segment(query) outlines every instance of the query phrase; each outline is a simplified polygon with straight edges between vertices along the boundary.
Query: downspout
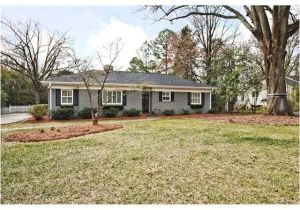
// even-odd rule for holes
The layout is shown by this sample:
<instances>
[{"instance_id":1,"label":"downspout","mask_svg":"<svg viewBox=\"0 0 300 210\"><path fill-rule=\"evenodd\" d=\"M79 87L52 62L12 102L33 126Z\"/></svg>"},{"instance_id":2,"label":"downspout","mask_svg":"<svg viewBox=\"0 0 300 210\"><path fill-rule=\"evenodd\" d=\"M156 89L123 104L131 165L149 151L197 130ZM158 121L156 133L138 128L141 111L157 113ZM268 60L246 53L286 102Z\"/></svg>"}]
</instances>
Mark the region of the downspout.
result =
<instances>
[{"instance_id":1,"label":"downspout","mask_svg":"<svg viewBox=\"0 0 300 210\"><path fill-rule=\"evenodd\" d=\"M212 107L212 101L211 92L209 93L210 95L210 103L209 108L211 111Z\"/></svg>"},{"instance_id":2,"label":"downspout","mask_svg":"<svg viewBox=\"0 0 300 210\"><path fill-rule=\"evenodd\" d=\"M51 81L49 84L49 90L50 94L49 101L50 105L49 106L49 111L53 110L52 109L52 92ZM50 116L50 118L51 118L51 117Z\"/></svg>"}]
</instances>

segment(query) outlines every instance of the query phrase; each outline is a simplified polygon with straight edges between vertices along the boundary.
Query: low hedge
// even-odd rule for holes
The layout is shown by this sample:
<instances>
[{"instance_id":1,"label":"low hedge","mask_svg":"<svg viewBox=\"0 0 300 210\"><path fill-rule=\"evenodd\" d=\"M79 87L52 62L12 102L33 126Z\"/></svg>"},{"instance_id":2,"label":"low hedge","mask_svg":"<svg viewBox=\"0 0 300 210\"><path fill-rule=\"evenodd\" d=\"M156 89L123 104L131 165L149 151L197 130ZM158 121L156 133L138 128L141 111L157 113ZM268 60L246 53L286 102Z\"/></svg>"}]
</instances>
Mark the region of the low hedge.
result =
<instances>
[{"instance_id":1,"label":"low hedge","mask_svg":"<svg viewBox=\"0 0 300 210\"><path fill-rule=\"evenodd\" d=\"M132 108L128 110L124 110L123 112L123 116L124 116L132 117L139 116L141 111L134 108Z\"/></svg>"},{"instance_id":2,"label":"low hedge","mask_svg":"<svg viewBox=\"0 0 300 210\"><path fill-rule=\"evenodd\" d=\"M78 117L85 119L88 119L92 117L91 113L91 109L90 107L86 107L84 108L80 111L78 113ZM96 113L97 111L97 109L95 108L93 108L93 113Z\"/></svg>"},{"instance_id":3,"label":"low hedge","mask_svg":"<svg viewBox=\"0 0 300 210\"><path fill-rule=\"evenodd\" d=\"M72 107L61 107L61 108L54 110L53 110L50 112L51 118L59 120L63 120L72 118L75 112L74 108Z\"/></svg>"},{"instance_id":4,"label":"low hedge","mask_svg":"<svg viewBox=\"0 0 300 210\"><path fill-rule=\"evenodd\" d=\"M111 117L116 117L119 111L117 108L112 107L107 110L103 110L103 115L106 117L113 118Z\"/></svg>"},{"instance_id":5,"label":"low hedge","mask_svg":"<svg viewBox=\"0 0 300 210\"><path fill-rule=\"evenodd\" d=\"M185 109L182 109L182 113L183 115L187 115L190 114L190 111Z\"/></svg>"},{"instance_id":6,"label":"low hedge","mask_svg":"<svg viewBox=\"0 0 300 210\"><path fill-rule=\"evenodd\" d=\"M166 109L168 110L164 110L162 113L167 116L170 116L175 114L174 110L172 109Z\"/></svg>"}]
</instances>

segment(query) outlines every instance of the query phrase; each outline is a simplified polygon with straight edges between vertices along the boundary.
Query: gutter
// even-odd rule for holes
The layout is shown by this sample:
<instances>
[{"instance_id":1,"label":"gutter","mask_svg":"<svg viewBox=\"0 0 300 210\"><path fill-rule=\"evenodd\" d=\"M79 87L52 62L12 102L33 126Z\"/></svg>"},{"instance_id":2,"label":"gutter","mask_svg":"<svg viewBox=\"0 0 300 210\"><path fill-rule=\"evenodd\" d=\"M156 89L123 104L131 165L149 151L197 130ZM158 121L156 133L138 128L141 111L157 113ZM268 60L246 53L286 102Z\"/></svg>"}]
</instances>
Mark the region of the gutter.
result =
<instances>
[{"instance_id":1,"label":"gutter","mask_svg":"<svg viewBox=\"0 0 300 210\"><path fill-rule=\"evenodd\" d=\"M129 84L111 83L106 83L105 86L110 87L122 87L141 88L145 88L164 89L176 89L187 90L194 89L201 90L209 90L213 91L213 90L217 89L217 87L209 86L211 87L206 87L188 86L176 86L160 85L142 84L144 83L138 84ZM84 83L82 82L69 82L51 81L42 81L40 82L44 85L50 84L54 85L75 86L84 86ZM99 85L94 85L93 84L94 88L98 88Z\"/></svg>"}]
</instances>

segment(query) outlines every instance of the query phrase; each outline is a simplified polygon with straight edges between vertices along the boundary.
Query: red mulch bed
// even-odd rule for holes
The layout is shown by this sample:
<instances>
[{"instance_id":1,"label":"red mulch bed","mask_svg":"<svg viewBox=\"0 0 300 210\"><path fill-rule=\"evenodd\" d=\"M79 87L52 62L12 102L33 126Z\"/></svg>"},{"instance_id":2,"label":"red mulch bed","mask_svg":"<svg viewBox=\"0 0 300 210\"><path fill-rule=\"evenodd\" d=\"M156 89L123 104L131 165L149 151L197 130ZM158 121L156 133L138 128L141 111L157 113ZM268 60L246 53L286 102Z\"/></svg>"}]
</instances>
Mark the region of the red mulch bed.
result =
<instances>
[{"instance_id":1,"label":"red mulch bed","mask_svg":"<svg viewBox=\"0 0 300 210\"><path fill-rule=\"evenodd\" d=\"M50 121L53 122L61 122L65 121L70 122L74 121L74 122L90 120L88 119L83 119L79 118L64 120L57 120L49 119L48 116L45 116L42 118L43 119L38 121L31 117L27 120L27 122L34 123L45 123ZM120 120L137 119L145 119L149 116L143 115L136 117L112 117L114 118L101 117L100 116L99 121L112 120Z\"/></svg>"},{"instance_id":2,"label":"red mulch bed","mask_svg":"<svg viewBox=\"0 0 300 210\"><path fill-rule=\"evenodd\" d=\"M124 126L116 124L112 124L110 125L94 125L78 126L60 127L56 128L54 127L45 129L41 129L32 131L28 131L20 133L13 134L8 136L4 138L4 141L11 142L35 142L52 140L67 139L69 138L81 136L94 133L97 133L109 131L122 128Z\"/></svg>"},{"instance_id":3,"label":"red mulch bed","mask_svg":"<svg viewBox=\"0 0 300 210\"><path fill-rule=\"evenodd\" d=\"M298 126L299 124L299 117L295 116L292 117L288 116L281 116L257 114L233 114L223 113L221 114L197 114L183 115L165 116L161 116L159 117L168 118L176 118L180 119L187 118L207 119L208 120L222 122L238 123L245 124L258 124L279 125L293 125Z\"/></svg>"}]
</instances>

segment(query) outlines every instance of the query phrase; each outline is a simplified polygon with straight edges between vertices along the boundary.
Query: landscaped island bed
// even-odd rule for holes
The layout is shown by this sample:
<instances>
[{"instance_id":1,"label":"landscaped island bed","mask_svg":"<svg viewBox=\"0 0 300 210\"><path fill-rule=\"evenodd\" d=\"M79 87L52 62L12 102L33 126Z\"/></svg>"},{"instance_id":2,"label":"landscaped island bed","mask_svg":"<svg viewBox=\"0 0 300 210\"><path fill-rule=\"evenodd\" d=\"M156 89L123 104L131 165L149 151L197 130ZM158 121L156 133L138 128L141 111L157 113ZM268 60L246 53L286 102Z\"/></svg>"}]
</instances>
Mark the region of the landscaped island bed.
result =
<instances>
[{"instance_id":1,"label":"landscaped island bed","mask_svg":"<svg viewBox=\"0 0 300 210\"><path fill-rule=\"evenodd\" d=\"M46 129L42 128L38 130L32 130L13 134L8 136L4 138L4 141L11 142L34 142L52 140L67 139L94 133L97 133L109 131L117 129L122 128L122 125L114 124L107 124L103 125L99 124L101 125L91 125L77 126L61 127L57 128L53 127Z\"/></svg>"}]
</instances>

